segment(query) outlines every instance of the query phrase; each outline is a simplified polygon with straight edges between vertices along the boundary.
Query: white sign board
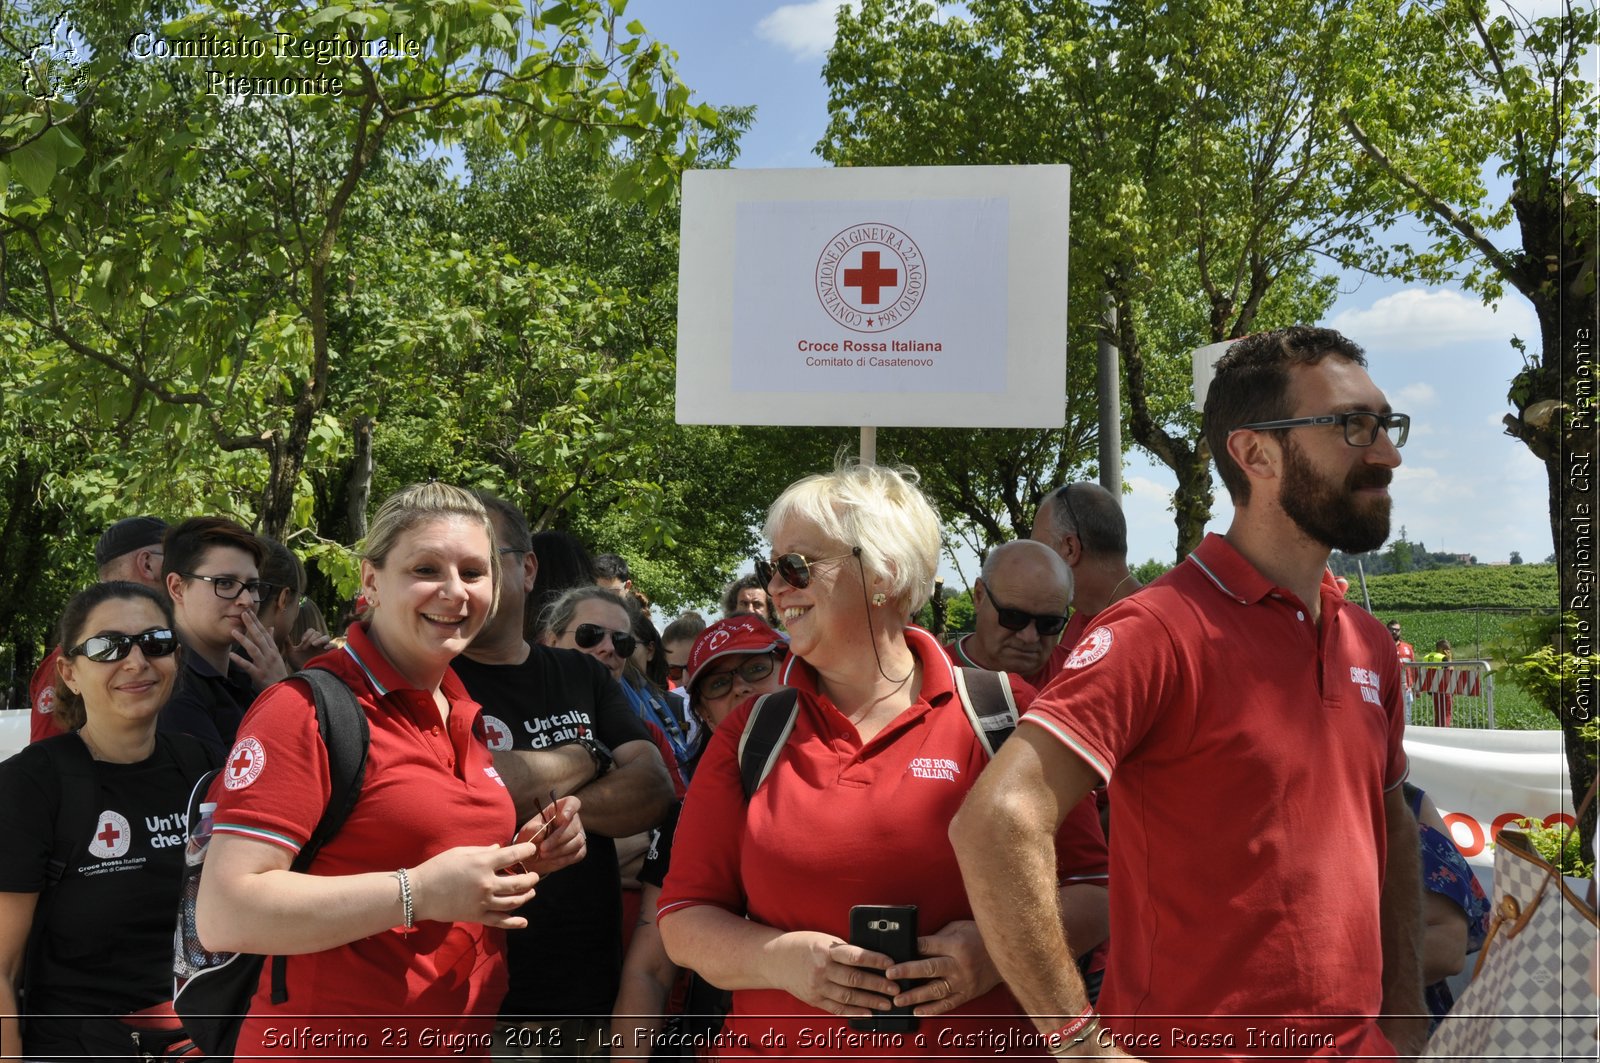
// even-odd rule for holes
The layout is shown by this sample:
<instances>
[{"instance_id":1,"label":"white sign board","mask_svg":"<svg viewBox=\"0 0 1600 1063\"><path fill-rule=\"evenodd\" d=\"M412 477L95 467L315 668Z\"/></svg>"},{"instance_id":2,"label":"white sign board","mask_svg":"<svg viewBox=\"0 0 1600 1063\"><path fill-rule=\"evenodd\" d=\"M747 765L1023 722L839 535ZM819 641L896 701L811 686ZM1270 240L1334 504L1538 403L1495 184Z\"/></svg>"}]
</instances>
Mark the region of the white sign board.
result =
<instances>
[{"instance_id":1,"label":"white sign board","mask_svg":"<svg viewBox=\"0 0 1600 1063\"><path fill-rule=\"evenodd\" d=\"M1069 166L939 167L690 171L684 179L679 287L677 419L680 423L879 426L1058 427L1064 424Z\"/></svg>"},{"instance_id":2,"label":"white sign board","mask_svg":"<svg viewBox=\"0 0 1600 1063\"><path fill-rule=\"evenodd\" d=\"M1230 339L1194 349L1191 353L1194 388L1193 406L1196 412L1203 412L1206 395L1215 373L1215 364L1237 340Z\"/></svg>"}]
</instances>

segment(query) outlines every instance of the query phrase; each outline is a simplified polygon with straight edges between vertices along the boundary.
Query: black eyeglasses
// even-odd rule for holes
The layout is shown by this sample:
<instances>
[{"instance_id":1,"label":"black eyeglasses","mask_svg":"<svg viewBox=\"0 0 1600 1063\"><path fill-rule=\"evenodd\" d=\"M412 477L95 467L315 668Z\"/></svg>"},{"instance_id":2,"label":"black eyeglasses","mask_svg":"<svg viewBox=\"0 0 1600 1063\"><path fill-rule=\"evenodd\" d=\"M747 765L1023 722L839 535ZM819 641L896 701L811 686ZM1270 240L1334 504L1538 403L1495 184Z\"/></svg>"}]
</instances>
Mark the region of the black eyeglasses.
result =
<instances>
[{"instance_id":1,"label":"black eyeglasses","mask_svg":"<svg viewBox=\"0 0 1600 1063\"><path fill-rule=\"evenodd\" d=\"M798 589L803 589L809 586L812 576L812 568L818 565L835 562L860 555L860 547L855 547L848 553L826 558L811 560L798 553L786 553L769 560L759 557L754 558L755 574L764 587L769 585L775 573L787 584Z\"/></svg>"},{"instance_id":2,"label":"black eyeglasses","mask_svg":"<svg viewBox=\"0 0 1600 1063\"><path fill-rule=\"evenodd\" d=\"M1342 426L1346 444L1357 447L1366 447L1374 444L1380 430L1391 437L1391 441L1396 448L1403 447L1408 437L1411 420L1410 415L1401 413L1382 414L1369 411L1353 411L1347 413L1324 415L1260 422L1243 425L1234 430L1267 430L1336 424Z\"/></svg>"},{"instance_id":3,"label":"black eyeglasses","mask_svg":"<svg viewBox=\"0 0 1600 1063\"><path fill-rule=\"evenodd\" d=\"M108 633L93 636L65 652L66 657L83 656L93 661L105 663L124 660L136 644L146 658L152 658L168 656L175 652L178 644L177 638L171 630L157 627L135 635Z\"/></svg>"},{"instance_id":4,"label":"black eyeglasses","mask_svg":"<svg viewBox=\"0 0 1600 1063\"><path fill-rule=\"evenodd\" d=\"M271 585L258 580L242 581L235 577L227 576L211 576L185 572L181 572L182 577L199 580L209 583L217 597L226 600L236 600L242 593L249 592L257 602L264 600Z\"/></svg>"},{"instance_id":5,"label":"black eyeglasses","mask_svg":"<svg viewBox=\"0 0 1600 1063\"><path fill-rule=\"evenodd\" d=\"M631 632L611 630L597 624L579 624L573 631L574 642L579 648L588 649L596 647L609 635L615 652L621 657L630 657L637 647L637 639Z\"/></svg>"},{"instance_id":6,"label":"black eyeglasses","mask_svg":"<svg viewBox=\"0 0 1600 1063\"><path fill-rule=\"evenodd\" d=\"M1044 614L1034 614L1021 610L1005 606L994 596L992 589L986 586L986 600L995 609L1000 625L1008 630L1017 631L1023 630L1032 622L1040 638L1052 636L1063 630L1069 620L1066 615Z\"/></svg>"},{"instance_id":7,"label":"black eyeglasses","mask_svg":"<svg viewBox=\"0 0 1600 1063\"><path fill-rule=\"evenodd\" d=\"M770 676L776 667L777 660L774 654L766 653L749 659L734 669L706 676L698 685L699 696L706 699L719 699L727 695L733 688L736 677L741 678L748 684L756 683Z\"/></svg>"}]
</instances>

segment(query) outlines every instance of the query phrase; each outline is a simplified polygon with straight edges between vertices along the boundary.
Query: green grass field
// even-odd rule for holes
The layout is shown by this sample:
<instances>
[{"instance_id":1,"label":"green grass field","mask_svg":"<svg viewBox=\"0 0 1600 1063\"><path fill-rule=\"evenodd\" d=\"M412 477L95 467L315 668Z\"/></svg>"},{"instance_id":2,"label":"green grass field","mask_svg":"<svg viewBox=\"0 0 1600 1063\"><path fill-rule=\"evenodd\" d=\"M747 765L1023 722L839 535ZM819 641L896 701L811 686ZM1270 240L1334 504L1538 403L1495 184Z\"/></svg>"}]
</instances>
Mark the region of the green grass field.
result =
<instances>
[{"instance_id":1,"label":"green grass field","mask_svg":"<svg viewBox=\"0 0 1600 1063\"><path fill-rule=\"evenodd\" d=\"M1536 730L1556 729L1557 723L1551 715L1537 705L1527 693L1500 674L1505 663L1500 654L1508 643L1515 643L1514 625L1526 614L1478 610L1385 611L1378 607L1376 614L1386 622L1392 619L1400 619L1404 638L1415 647L1419 655L1431 652L1439 639L1447 639L1451 644L1456 659L1489 659L1493 666L1496 727L1502 729Z\"/></svg>"}]
</instances>

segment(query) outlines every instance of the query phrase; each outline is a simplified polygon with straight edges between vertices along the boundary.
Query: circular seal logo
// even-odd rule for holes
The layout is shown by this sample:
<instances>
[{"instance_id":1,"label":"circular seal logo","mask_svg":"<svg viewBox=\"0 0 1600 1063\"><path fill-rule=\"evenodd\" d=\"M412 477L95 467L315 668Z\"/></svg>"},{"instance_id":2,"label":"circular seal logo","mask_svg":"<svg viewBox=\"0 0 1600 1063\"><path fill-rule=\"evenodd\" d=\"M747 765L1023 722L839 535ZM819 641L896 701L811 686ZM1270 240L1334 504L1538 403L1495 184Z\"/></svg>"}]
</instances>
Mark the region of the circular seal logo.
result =
<instances>
[{"instance_id":1,"label":"circular seal logo","mask_svg":"<svg viewBox=\"0 0 1600 1063\"><path fill-rule=\"evenodd\" d=\"M728 629L725 627L717 630L710 635L706 643L706 647L707 652L714 652L730 640L732 636Z\"/></svg>"},{"instance_id":2,"label":"circular seal logo","mask_svg":"<svg viewBox=\"0 0 1600 1063\"><path fill-rule=\"evenodd\" d=\"M492 751L506 751L512 749L513 745L512 733L508 726L501 720L485 713L482 719L487 747Z\"/></svg>"},{"instance_id":3,"label":"circular seal logo","mask_svg":"<svg viewBox=\"0 0 1600 1063\"><path fill-rule=\"evenodd\" d=\"M265 759L264 749L259 741L252 737L246 737L238 741L228 757L225 767L224 784L227 789L234 790L242 789L252 784L263 771Z\"/></svg>"},{"instance_id":4,"label":"circular seal logo","mask_svg":"<svg viewBox=\"0 0 1600 1063\"><path fill-rule=\"evenodd\" d=\"M1100 626L1083 636L1064 666L1065 668L1080 669L1096 662L1108 653L1113 643L1113 633L1108 627Z\"/></svg>"},{"instance_id":5,"label":"circular seal logo","mask_svg":"<svg viewBox=\"0 0 1600 1063\"><path fill-rule=\"evenodd\" d=\"M926 264L920 249L908 234L886 223L866 222L846 228L827 241L818 260L815 276L816 292L824 310L839 324L858 333L881 333L905 323L918 308L926 289Z\"/></svg>"},{"instance_id":6,"label":"circular seal logo","mask_svg":"<svg viewBox=\"0 0 1600 1063\"><path fill-rule=\"evenodd\" d=\"M53 712L55 697L55 687L51 685L45 687L40 693L35 702L35 711L40 715L49 715Z\"/></svg>"},{"instance_id":7,"label":"circular seal logo","mask_svg":"<svg viewBox=\"0 0 1600 1063\"><path fill-rule=\"evenodd\" d=\"M90 841L88 848L91 855L100 859L120 858L128 853L131 843L131 828L128 820L118 812L107 810L100 814L94 834Z\"/></svg>"}]
</instances>

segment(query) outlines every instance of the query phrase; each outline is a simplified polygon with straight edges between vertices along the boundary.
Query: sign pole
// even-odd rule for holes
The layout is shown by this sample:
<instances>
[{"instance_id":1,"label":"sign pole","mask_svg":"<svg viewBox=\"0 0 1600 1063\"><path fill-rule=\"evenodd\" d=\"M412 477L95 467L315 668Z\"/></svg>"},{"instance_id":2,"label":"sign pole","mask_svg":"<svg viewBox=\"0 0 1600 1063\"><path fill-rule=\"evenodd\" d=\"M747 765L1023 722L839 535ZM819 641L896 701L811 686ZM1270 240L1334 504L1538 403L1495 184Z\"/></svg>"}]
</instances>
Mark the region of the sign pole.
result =
<instances>
[{"instance_id":1,"label":"sign pole","mask_svg":"<svg viewBox=\"0 0 1600 1063\"><path fill-rule=\"evenodd\" d=\"M877 430L875 426L861 426L860 431L860 464L865 465L876 465L876 434Z\"/></svg>"}]
</instances>

